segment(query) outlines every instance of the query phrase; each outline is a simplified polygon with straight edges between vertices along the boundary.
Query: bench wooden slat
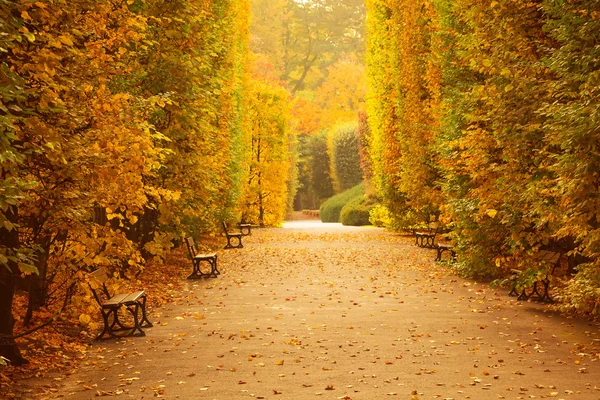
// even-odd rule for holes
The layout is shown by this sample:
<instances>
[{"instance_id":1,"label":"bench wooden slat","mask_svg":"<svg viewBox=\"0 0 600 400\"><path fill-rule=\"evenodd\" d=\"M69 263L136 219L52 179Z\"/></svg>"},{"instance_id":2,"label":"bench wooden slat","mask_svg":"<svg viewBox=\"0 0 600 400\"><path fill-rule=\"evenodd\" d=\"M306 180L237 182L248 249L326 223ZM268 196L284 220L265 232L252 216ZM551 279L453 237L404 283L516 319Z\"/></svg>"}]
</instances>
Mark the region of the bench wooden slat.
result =
<instances>
[{"instance_id":1,"label":"bench wooden slat","mask_svg":"<svg viewBox=\"0 0 600 400\"><path fill-rule=\"evenodd\" d=\"M143 295L144 295L144 291L139 291L137 292L121 294L117 294L109 299L104 303L104 306L113 306L118 305L135 302Z\"/></svg>"},{"instance_id":2,"label":"bench wooden slat","mask_svg":"<svg viewBox=\"0 0 600 400\"><path fill-rule=\"evenodd\" d=\"M94 281L101 284L105 283L109 278L107 273L105 269L104 268L100 268L88 274L89 277Z\"/></svg>"},{"instance_id":3,"label":"bench wooden slat","mask_svg":"<svg viewBox=\"0 0 600 400\"><path fill-rule=\"evenodd\" d=\"M193 257L193 258L198 259L206 259L213 258L218 254L216 253L207 253L205 254L195 254Z\"/></svg>"}]
</instances>

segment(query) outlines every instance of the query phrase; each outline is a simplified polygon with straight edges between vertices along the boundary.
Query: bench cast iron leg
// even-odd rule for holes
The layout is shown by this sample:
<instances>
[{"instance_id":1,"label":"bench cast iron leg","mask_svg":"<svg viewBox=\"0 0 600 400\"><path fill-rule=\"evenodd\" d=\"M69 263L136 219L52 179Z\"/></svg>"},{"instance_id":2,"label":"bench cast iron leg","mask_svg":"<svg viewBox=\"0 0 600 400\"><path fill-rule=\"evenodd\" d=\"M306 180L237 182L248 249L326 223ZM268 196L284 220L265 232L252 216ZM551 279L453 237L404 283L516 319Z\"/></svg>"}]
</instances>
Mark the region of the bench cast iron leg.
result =
<instances>
[{"instance_id":1,"label":"bench cast iron leg","mask_svg":"<svg viewBox=\"0 0 600 400\"><path fill-rule=\"evenodd\" d=\"M541 281L541 282L543 286L543 294L540 298L540 301L547 302L553 302L553 300L549 295L549 286L550 282L547 278Z\"/></svg>"},{"instance_id":2,"label":"bench cast iron leg","mask_svg":"<svg viewBox=\"0 0 600 400\"><path fill-rule=\"evenodd\" d=\"M96 340L101 340L106 333L109 337L113 337L117 336L113 333L113 329L119 318L116 315L116 309L101 309L104 324L102 332L96 337ZM113 316L113 320L111 323L110 321L111 314Z\"/></svg>"},{"instance_id":3,"label":"bench cast iron leg","mask_svg":"<svg viewBox=\"0 0 600 400\"><path fill-rule=\"evenodd\" d=\"M134 325L132 330L130 334L128 335L133 336L145 336L145 332L142 329L139 319L139 314L141 310L141 303L136 301L135 304L130 304L126 306L127 310L131 313L134 319ZM137 331L138 333L135 332Z\"/></svg>"},{"instance_id":4,"label":"bench cast iron leg","mask_svg":"<svg viewBox=\"0 0 600 400\"><path fill-rule=\"evenodd\" d=\"M189 279L197 279L202 278L205 274L201 270L201 262L204 260L196 259L198 260L193 260L193 272L186 278Z\"/></svg>"},{"instance_id":5,"label":"bench cast iron leg","mask_svg":"<svg viewBox=\"0 0 600 400\"><path fill-rule=\"evenodd\" d=\"M234 248L243 248L241 235L239 236L227 236L227 245L223 248L227 249ZM238 241L236 246L232 245L231 240L233 238L234 238Z\"/></svg>"},{"instance_id":6,"label":"bench cast iron leg","mask_svg":"<svg viewBox=\"0 0 600 400\"><path fill-rule=\"evenodd\" d=\"M138 301L139 304L142 312L142 318L139 324L143 327L151 327L154 325L148 320L146 310L146 297L144 294Z\"/></svg>"},{"instance_id":7,"label":"bench cast iron leg","mask_svg":"<svg viewBox=\"0 0 600 400\"><path fill-rule=\"evenodd\" d=\"M220 275L220 272L217 267L217 255L215 255L215 257L211 260L209 260L209 261L211 265L211 275L215 276Z\"/></svg>"},{"instance_id":8,"label":"bench cast iron leg","mask_svg":"<svg viewBox=\"0 0 600 400\"><path fill-rule=\"evenodd\" d=\"M517 300L524 301L524 300L528 300L530 296L526 294L526 289L524 288L521 293L518 297Z\"/></svg>"},{"instance_id":9,"label":"bench cast iron leg","mask_svg":"<svg viewBox=\"0 0 600 400\"><path fill-rule=\"evenodd\" d=\"M441 261L441 260L443 249L438 247L437 250L437 254L435 260L436 261Z\"/></svg>"}]
</instances>

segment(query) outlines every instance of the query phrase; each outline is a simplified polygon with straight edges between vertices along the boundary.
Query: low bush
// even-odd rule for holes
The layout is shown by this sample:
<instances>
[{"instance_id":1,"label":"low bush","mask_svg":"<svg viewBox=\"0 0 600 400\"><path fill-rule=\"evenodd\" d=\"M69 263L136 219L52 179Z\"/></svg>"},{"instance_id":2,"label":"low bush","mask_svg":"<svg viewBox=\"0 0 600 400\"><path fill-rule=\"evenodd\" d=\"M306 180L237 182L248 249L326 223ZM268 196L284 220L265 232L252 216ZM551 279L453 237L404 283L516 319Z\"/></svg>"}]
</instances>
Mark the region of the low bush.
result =
<instances>
[{"instance_id":1,"label":"low bush","mask_svg":"<svg viewBox=\"0 0 600 400\"><path fill-rule=\"evenodd\" d=\"M340 215L340 221L343 225L354 226L362 226L370 224L370 212L375 206L374 200L365 196L357 197L349 201L342 209Z\"/></svg>"},{"instance_id":2,"label":"low bush","mask_svg":"<svg viewBox=\"0 0 600 400\"><path fill-rule=\"evenodd\" d=\"M343 207L350 201L355 198L363 198L365 193L363 183L362 183L346 191L332 197L323 203L320 208L320 217L322 222L340 222L340 214Z\"/></svg>"}]
</instances>

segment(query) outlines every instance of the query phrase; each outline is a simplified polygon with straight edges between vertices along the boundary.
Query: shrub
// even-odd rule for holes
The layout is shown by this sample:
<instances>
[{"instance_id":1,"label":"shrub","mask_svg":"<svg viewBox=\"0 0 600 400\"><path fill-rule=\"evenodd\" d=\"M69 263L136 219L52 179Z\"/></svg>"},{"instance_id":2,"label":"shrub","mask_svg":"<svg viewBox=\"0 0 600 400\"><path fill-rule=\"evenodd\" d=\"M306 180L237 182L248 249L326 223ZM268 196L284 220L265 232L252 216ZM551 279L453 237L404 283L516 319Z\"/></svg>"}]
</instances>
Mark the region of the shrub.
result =
<instances>
[{"instance_id":1,"label":"shrub","mask_svg":"<svg viewBox=\"0 0 600 400\"><path fill-rule=\"evenodd\" d=\"M362 183L346 191L332 197L322 204L320 208L320 217L323 222L340 222L340 214L343 207L350 201L355 198L360 198L364 197L364 184Z\"/></svg>"},{"instance_id":2,"label":"shrub","mask_svg":"<svg viewBox=\"0 0 600 400\"><path fill-rule=\"evenodd\" d=\"M366 196L359 197L356 197L349 201L342 209L340 215L340 221L343 225L352 226L362 226L370 224L370 212L375 205L374 200Z\"/></svg>"}]
</instances>

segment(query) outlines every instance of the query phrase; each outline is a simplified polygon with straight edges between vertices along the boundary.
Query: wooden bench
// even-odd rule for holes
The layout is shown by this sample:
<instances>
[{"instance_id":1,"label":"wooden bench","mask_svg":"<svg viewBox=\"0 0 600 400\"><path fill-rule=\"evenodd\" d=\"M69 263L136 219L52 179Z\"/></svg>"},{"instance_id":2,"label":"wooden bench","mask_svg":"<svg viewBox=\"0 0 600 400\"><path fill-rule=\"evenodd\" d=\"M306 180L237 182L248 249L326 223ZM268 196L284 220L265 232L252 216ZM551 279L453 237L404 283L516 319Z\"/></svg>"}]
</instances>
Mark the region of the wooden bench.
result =
<instances>
[{"instance_id":1,"label":"wooden bench","mask_svg":"<svg viewBox=\"0 0 600 400\"><path fill-rule=\"evenodd\" d=\"M95 299L98 303L100 307L104 323L104 327L101 333L97 336L97 340L102 339L106 333L110 337L135 336L145 336L145 332L141 329L144 327L153 327L152 323L148 320L146 312L146 296L143 290L131 293L119 294L111 296L106 286L106 282L109 278L105 268L101 268L89 274L90 280L89 284ZM118 314L122 309L130 313L133 318L133 326L126 326ZM119 336L117 332L128 332Z\"/></svg>"},{"instance_id":2,"label":"wooden bench","mask_svg":"<svg viewBox=\"0 0 600 400\"><path fill-rule=\"evenodd\" d=\"M413 234L415 234L416 245L420 247L434 248L434 242L439 228L439 224L437 222L429 223L428 229L423 231L417 231Z\"/></svg>"},{"instance_id":3,"label":"wooden bench","mask_svg":"<svg viewBox=\"0 0 600 400\"><path fill-rule=\"evenodd\" d=\"M189 253L193 266L193 270L191 274L186 279L197 279L201 278L205 276L216 276L220 274L217 267L217 253L204 253L206 254L199 253L192 237L186 237L185 240ZM206 273L202 272L201 265L205 261L210 267L210 272Z\"/></svg>"},{"instance_id":4,"label":"wooden bench","mask_svg":"<svg viewBox=\"0 0 600 400\"><path fill-rule=\"evenodd\" d=\"M550 285L550 277L555 275L561 264L562 254L544 250L539 252L539 256L536 262L538 266L525 270L511 269L512 275L508 278L511 288L508 296L517 296L517 300L526 300L530 299L542 302L554 302L549 293ZM527 291L531 289L529 293Z\"/></svg>"},{"instance_id":5,"label":"wooden bench","mask_svg":"<svg viewBox=\"0 0 600 400\"><path fill-rule=\"evenodd\" d=\"M238 226L242 235L243 236L247 236L251 235L251 229L252 225L251 224L243 223L239 223Z\"/></svg>"},{"instance_id":6,"label":"wooden bench","mask_svg":"<svg viewBox=\"0 0 600 400\"><path fill-rule=\"evenodd\" d=\"M306 209L301 212L305 215L307 215L313 217L319 218L320 214L320 210L306 210Z\"/></svg>"},{"instance_id":7,"label":"wooden bench","mask_svg":"<svg viewBox=\"0 0 600 400\"><path fill-rule=\"evenodd\" d=\"M243 248L242 239L242 233L232 233L228 231L227 225L223 220L222 225L223 229L227 239L227 245L223 248L225 249L238 248ZM233 240L231 239L236 239L237 241L237 245L233 245L231 241Z\"/></svg>"},{"instance_id":8,"label":"wooden bench","mask_svg":"<svg viewBox=\"0 0 600 400\"><path fill-rule=\"evenodd\" d=\"M453 260L456 260L457 255L455 251L453 246L449 244L442 244L438 243L435 248L436 248L437 252L436 256L435 261L441 261L442 259L443 252L447 251L451 253L450 254Z\"/></svg>"}]
</instances>

